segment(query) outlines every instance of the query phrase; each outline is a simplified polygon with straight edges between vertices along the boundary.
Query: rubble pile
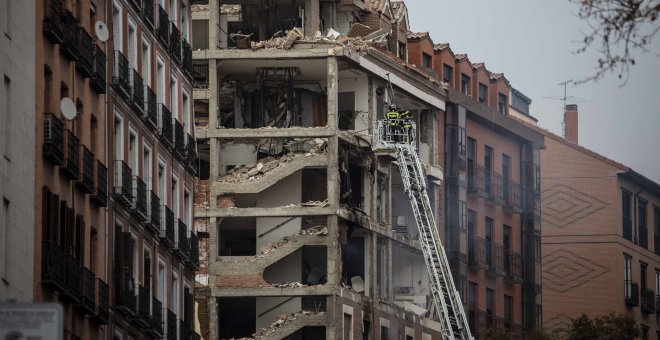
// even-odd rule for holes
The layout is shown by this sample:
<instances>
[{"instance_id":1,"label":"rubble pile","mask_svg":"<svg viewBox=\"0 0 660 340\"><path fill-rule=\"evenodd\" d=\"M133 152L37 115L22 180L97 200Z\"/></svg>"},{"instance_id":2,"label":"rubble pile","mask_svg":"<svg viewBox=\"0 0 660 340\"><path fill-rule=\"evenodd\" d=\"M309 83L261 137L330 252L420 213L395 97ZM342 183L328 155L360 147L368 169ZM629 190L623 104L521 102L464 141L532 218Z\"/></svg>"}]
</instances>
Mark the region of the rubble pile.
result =
<instances>
[{"instance_id":1,"label":"rubble pile","mask_svg":"<svg viewBox=\"0 0 660 340\"><path fill-rule=\"evenodd\" d=\"M263 158L256 162L241 166L238 166L228 171L226 175L219 178L218 181L226 183L243 183L256 180L266 173L281 167L287 163L293 161L296 157L301 157L300 153L291 152L282 157L276 158L271 156ZM308 151L303 155L306 157L310 157L315 155L324 153L327 143L321 139L315 139L311 144Z\"/></svg>"},{"instance_id":2,"label":"rubble pile","mask_svg":"<svg viewBox=\"0 0 660 340\"><path fill-rule=\"evenodd\" d=\"M262 328L257 332L253 334L254 339L259 339L275 332L276 330L290 322L291 322L301 317L313 315L324 315L325 312L300 311L289 315L285 314L278 315L278 320L274 322L267 328Z\"/></svg>"},{"instance_id":3,"label":"rubble pile","mask_svg":"<svg viewBox=\"0 0 660 340\"><path fill-rule=\"evenodd\" d=\"M311 201L305 202L300 204L300 206L307 207L325 207L329 204L327 199L323 201Z\"/></svg>"}]
</instances>

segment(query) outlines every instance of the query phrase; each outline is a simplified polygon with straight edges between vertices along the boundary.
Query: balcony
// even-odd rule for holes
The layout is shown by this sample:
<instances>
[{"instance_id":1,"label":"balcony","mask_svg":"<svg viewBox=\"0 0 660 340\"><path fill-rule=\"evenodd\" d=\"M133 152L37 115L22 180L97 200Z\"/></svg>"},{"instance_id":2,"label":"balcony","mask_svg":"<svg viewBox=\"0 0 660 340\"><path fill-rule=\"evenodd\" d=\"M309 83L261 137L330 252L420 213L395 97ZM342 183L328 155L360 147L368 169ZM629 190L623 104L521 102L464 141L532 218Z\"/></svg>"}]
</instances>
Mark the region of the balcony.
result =
<instances>
[{"instance_id":1,"label":"balcony","mask_svg":"<svg viewBox=\"0 0 660 340\"><path fill-rule=\"evenodd\" d=\"M177 321L176 314L174 314L171 310L167 309L166 316L167 314L167 331L166 335L167 339L177 339Z\"/></svg>"},{"instance_id":2,"label":"balcony","mask_svg":"<svg viewBox=\"0 0 660 340\"><path fill-rule=\"evenodd\" d=\"M192 77L193 71L192 48L187 40L183 39L185 40L182 40L182 66L185 73L190 77Z\"/></svg>"},{"instance_id":3,"label":"balcony","mask_svg":"<svg viewBox=\"0 0 660 340\"><path fill-rule=\"evenodd\" d=\"M181 60L181 36L177 26L176 26L175 22L170 22L169 45L169 49L170 53L173 58L173 60L180 64Z\"/></svg>"},{"instance_id":4,"label":"balcony","mask_svg":"<svg viewBox=\"0 0 660 340\"><path fill-rule=\"evenodd\" d=\"M624 296L625 304L629 306L639 306L639 288L638 283L630 280L624 280Z\"/></svg>"},{"instance_id":5,"label":"balcony","mask_svg":"<svg viewBox=\"0 0 660 340\"><path fill-rule=\"evenodd\" d=\"M56 290L64 291L66 284L66 263L64 250L57 244L53 241L43 241L42 262L42 284L47 285Z\"/></svg>"},{"instance_id":6,"label":"balcony","mask_svg":"<svg viewBox=\"0 0 660 340\"><path fill-rule=\"evenodd\" d=\"M656 312L655 299L655 292L652 290L647 288L642 291L642 303L641 308L642 312L648 314L652 314Z\"/></svg>"},{"instance_id":7,"label":"balcony","mask_svg":"<svg viewBox=\"0 0 660 340\"><path fill-rule=\"evenodd\" d=\"M163 311L162 304L156 297L152 297L151 318L150 322L151 326L147 331L148 334L155 338L159 339L163 337Z\"/></svg>"},{"instance_id":8,"label":"balcony","mask_svg":"<svg viewBox=\"0 0 660 340\"><path fill-rule=\"evenodd\" d=\"M82 293L83 297L82 302L82 306L88 315L94 315L96 312L95 306L96 294L95 292L96 280L95 276L93 272L87 268L83 269Z\"/></svg>"},{"instance_id":9,"label":"balcony","mask_svg":"<svg viewBox=\"0 0 660 340\"><path fill-rule=\"evenodd\" d=\"M490 329L505 329L505 322L503 318L495 316L492 311L485 311L472 308L468 310L468 321L471 332L474 338L481 338L485 337Z\"/></svg>"},{"instance_id":10,"label":"balcony","mask_svg":"<svg viewBox=\"0 0 660 340\"><path fill-rule=\"evenodd\" d=\"M486 171L484 167L476 164L472 164L472 165L468 167L468 192L473 195L478 196L484 197L488 197L488 193L486 183Z\"/></svg>"},{"instance_id":11,"label":"balcony","mask_svg":"<svg viewBox=\"0 0 660 340\"><path fill-rule=\"evenodd\" d=\"M175 233L174 216L174 212L165 205L161 205L161 218L162 216L161 228L159 237L170 249L174 249L176 244L175 243Z\"/></svg>"},{"instance_id":12,"label":"balcony","mask_svg":"<svg viewBox=\"0 0 660 340\"><path fill-rule=\"evenodd\" d=\"M143 0L143 9L142 14L145 21L149 27L153 29L154 27L154 5L153 0Z\"/></svg>"},{"instance_id":13,"label":"balcony","mask_svg":"<svg viewBox=\"0 0 660 340\"><path fill-rule=\"evenodd\" d=\"M108 324L109 318L109 287L106 282L99 278L97 280L98 296L98 300L96 306L96 313L93 319L98 323L104 325Z\"/></svg>"},{"instance_id":14,"label":"balcony","mask_svg":"<svg viewBox=\"0 0 660 340\"><path fill-rule=\"evenodd\" d=\"M187 261L190 254L187 232L187 227L185 223L179 219L177 221L177 234L176 251L178 255L183 259L181 260Z\"/></svg>"},{"instance_id":15,"label":"balcony","mask_svg":"<svg viewBox=\"0 0 660 340\"><path fill-rule=\"evenodd\" d=\"M160 232L161 228L161 211L160 200L158 196L152 191L150 191L150 218L147 226L151 228L155 235L158 236Z\"/></svg>"},{"instance_id":16,"label":"balcony","mask_svg":"<svg viewBox=\"0 0 660 340\"><path fill-rule=\"evenodd\" d=\"M655 296L655 313L660 314L660 294Z\"/></svg>"},{"instance_id":17,"label":"balcony","mask_svg":"<svg viewBox=\"0 0 660 340\"><path fill-rule=\"evenodd\" d=\"M95 191L91 198L96 204L102 207L107 206L107 168L100 160L96 160L95 164L96 184Z\"/></svg>"},{"instance_id":18,"label":"balcony","mask_svg":"<svg viewBox=\"0 0 660 340\"><path fill-rule=\"evenodd\" d=\"M479 237L473 237L469 240L468 249L468 264L471 266L486 269L489 267L486 259L486 239Z\"/></svg>"},{"instance_id":19,"label":"balcony","mask_svg":"<svg viewBox=\"0 0 660 340\"><path fill-rule=\"evenodd\" d=\"M147 222L148 218L147 193L147 186L145 182L141 178L137 176L133 176L133 210L136 216L143 221Z\"/></svg>"},{"instance_id":20,"label":"balcony","mask_svg":"<svg viewBox=\"0 0 660 340\"><path fill-rule=\"evenodd\" d=\"M160 104L159 109L159 125L158 123L159 130L159 134L162 140L167 146L172 147L174 146L173 137L173 128L171 123L172 119L171 114L164 104Z\"/></svg>"},{"instance_id":21,"label":"balcony","mask_svg":"<svg viewBox=\"0 0 660 340\"><path fill-rule=\"evenodd\" d=\"M114 195L128 208L132 208L133 197L132 182L132 170L125 162L120 160L115 161L114 191Z\"/></svg>"},{"instance_id":22,"label":"balcony","mask_svg":"<svg viewBox=\"0 0 660 340\"><path fill-rule=\"evenodd\" d=\"M79 140L71 130L65 130L64 133L66 146L65 163L64 167L61 170L65 176L71 180L75 181L80 179L80 144Z\"/></svg>"},{"instance_id":23,"label":"balcony","mask_svg":"<svg viewBox=\"0 0 660 340\"><path fill-rule=\"evenodd\" d=\"M523 283L522 268L522 256L520 253L509 250L504 252L504 261L505 281L511 283Z\"/></svg>"},{"instance_id":24,"label":"balcony","mask_svg":"<svg viewBox=\"0 0 660 340\"><path fill-rule=\"evenodd\" d=\"M119 94L120 93L123 97L125 99L130 101L129 71L129 65L128 61L121 51L115 49L114 53L113 76L113 85Z\"/></svg>"},{"instance_id":25,"label":"balcony","mask_svg":"<svg viewBox=\"0 0 660 340\"><path fill-rule=\"evenodd\" d=\"M162 6L158 5L156 10L157 16L158 28L156 29L156 33L161 42L164 43L167 47L169 35L169 20L167 12L163 8Z\"/></svg>"},{"instance_id":26,"label":"balcony","mask_svg":"<svg viewBox=\"0 0 660 340\"><path fill-rule=\"evenodd\" d=\"M520 184L514 181L510 180L504 180L504 207L505 211L512 213L522 213L521 194L521 188Z\"/></svg>"},{"instance_id":27,"label":"balcony","mask_svg":"<svg viewBox=\"0 0 660 340\"><path fill-rule=\"evenodd\" d=\"M149 86L145 84L145 94L143 112L144 112L143 119L147 126L154 130L158 129L158 115L157 96Z\"/></svg>"},{"instance_id":28,"label":"balcony","mask_svg":"<svg viewBox=\"0 0 660 340\"><path fill-rule=\"evenodd\" d=\"M62 7L61 4L61 0L46 0L45 3L45 17L43 21L43 32L47 37L53 44L61 44L64 39L62 29L63 24L61 14Z\"/></svg>"},{"instance_id":29,"label":"balcony","mask_svg":"<svg viewBox=\"0 0 660 340\"><path fill-rule=\"evenodd\" d=\"M132 317L136 315L136 304L135 283L133 278L125 270L115 270L115 284L114 305L113 307L115 311L119 311L127 316Z\"/></svg>"},{"instance_id":30,"label":"balcony","mask_svg":"<svg viewBox=\"0 0 660 340\"><path fill-rule=\"evenodd\" d=\"M140 114L144 113L144 93L145 93L144 89L143 80L142 78L136 69L130 69L131 95L131 102L133 106Z\"/></svg>"},{"instance_id":31,"label":"balcony","mask_svg":"<svg viewBox=\"0 0 660 340\"><path fill-rule=\"evenodd\" d=\"M86 194L92 194L94 191L94 154L86 146L82 146L82 168L81 181L77 182L77 186Z\"/></svg>"},{"instance_id":32,"label":"balcony","mask_svg":"<svg viewBox=\"0 0 660 340\"><path fill-rule=\"evenodd\" d=\"M486 184L490 183L490 190L486 189L489 193L487 200L489 202L502 205L505 203L504 199L503 180L503 176L495 171L491 171L489 175L488 171L486 174Z\"/></svg>"},{"instance_id":33,"label":"balcony","mask_svg":"<svg viewBox=\"0 0 660 340\"><path fill-rule=\"evenodd\" d=\"M188 241L190 249L190 254L187 261L191 267L196 271L199 267L199 241L198 237L195 233L191 231L190 234Z\"/></svg>"},{"instance_id":34,"label":"balcony","mask_svg":"<svg viewBox=\"0 0 660 340\"><path fill-rule=\"evenodd\" d=\"M184 135L185 137L183 125L176 119L172 119L172 123L174 135L174 148L175 154L180 160L184 159L186 153Z\"/></svg>"},{"instance_id":35,"label":"balcony","mask_svg":"<svg viewBox=\"0 0 660 340\"><path fill-rule=\"evenodd\" d=\"M93 75L90 81L90 84L95 91L100 94L104 94L106 91L106 56L99 46L94 46L94 64Z\"/></svg>"},{"instance_id":36,"label":"balcony","mask_svg":"<svg viewBox=\"0 0 660 340\"><path fill-rule=\"evenodd\" d=\"M134 321L137 326L143 328L149 328L151 325L151 318L150 313L151 305L150 307L151 300L151 296L148 288L142 285L138 285L138 313L137 317Z\"/></svg>"},{"instance_id":37,"label":"balcony","mask_svg":"<svg viewBox=\"0 0 660 340\"><path fill-rule=\"evenodd\" d=\"M192 326L189 320L179 320L180 339L191 339L193 331L192 330Z\"/></svg>"},{"instance_id":38,"label":"balcony","mask_svg":"<svg viewBox=\"0 0 660 340\"><path fill-rule=\"evenodd\" d=\"M93 76L94 70L93 57L94 59L94 47L93 40L90 34L82 27L78 27L78 40L77 44L78 54L78 61L76 64L76 68L81 74L85 78L89 78Z\"/></svg>"},{"instance_id":39,"label":"balcony","mask_svg":"<svg viewBox=\"0 0 660 340\"><path fill-rule=\"evenodd\" d=\"M192 67L192 83L194 88L203 89L208 89L208 80L209 68L208 61L194 61Z\"/></svg>"},{"instance_id":40,"label":"balcony","mask_svg":"<svg viewBox=\"0 0 660 340\"><path fill-rule=\"evenodd\" d=\"M78 50L77 52L78 44L78 25L79 23L74 14L67 10L63 10L61 18L62 18L62 32L63 40L60 46L61 53L71 61L77 61L78 57Z\"/></svg>"},{"instance_id":41,"label":"balcony","mask_svg":"<svg viewBox=\"0 0 660 340\"><path fill-rule=\"evenodd\" d=\"M68 255L66 257L66 279L67 283L66 287L64 291L64 295L73 302L77 304L82 303L82 291L83 267L81 263L76 259L72 256Z\"/></svg>"},{"instance_id":42,"label":"balcony","mask_svg":"<svg viewBox=\"0 0 660 340\"><path fill-rule=\"evenodd\" d=\"M64 165L64 131L63 122L51 113L45 113L44 122L44 139L42 151L44 157L56 166L60 166Z\"/></svg>"},{"instance_id":43,"label":"balcony","mask_svg":"<svg viewBox=\"0 0 660 340\"><path fill-rule=\"evenodd\" d=\"M506 272L505 270L504 253L504 248L500 245L493 242L486 241L486 261L488 265L488 274L493 275L505 276Z\"/></svg>"},{"instance_id":44,"label":"balcony","mask_svg":"<svg viewBox=\"0 0 660 340\"><path fill-rule=\"evenodd\" d=\"M129 0L128 2L135 8L138 13L141 12L142 8L142 1L140 0Z\"/></svg>"}]
</instances>

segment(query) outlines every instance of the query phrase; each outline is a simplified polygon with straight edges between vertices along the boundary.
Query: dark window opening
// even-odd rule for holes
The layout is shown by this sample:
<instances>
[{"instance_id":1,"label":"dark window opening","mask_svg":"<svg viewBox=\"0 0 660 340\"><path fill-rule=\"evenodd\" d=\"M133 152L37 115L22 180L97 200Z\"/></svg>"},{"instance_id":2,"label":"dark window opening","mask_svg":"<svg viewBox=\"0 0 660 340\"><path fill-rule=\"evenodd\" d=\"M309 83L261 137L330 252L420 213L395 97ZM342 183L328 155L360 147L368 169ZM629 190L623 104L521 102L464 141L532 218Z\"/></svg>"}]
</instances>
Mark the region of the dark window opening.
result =
<instances>
[{"instance_id":1,"label":"dark window opening","mask_svg":"<svg viewBox=\"0 0 660 340\"><path fill-rule=\"evenodd\" d=\"M631 194L623 189L622 194L622 221L623 237L627 240L632 241L632 223Z\"/></svg>"},{"instance_id":2,"label":"dark window opening","mask_svg":"<svg viewBox=\"0 0 660 340\"><path fill-rule=\"evenodd\" d=\"M452 84L453 74L453 67L450 66L446 64L443 64L443 81L449 84L450 88Z\"/></svg>"},{"instance_id":3,"label":"dark window opening","mask_svg":"<svg viewBox=\"0 0 660 340\"><path fill-rule=\"evenodd\" d=\"M360 237L353 237L350 235L354 232L354 228L352 225L342 224L340 226L340 236L343 232L347 235L347 239L345 243L341 245L342 263L342 274L341 278L342 282L348 286L351 286L353 277L359 277L364 280L365 278L365 251L364 238Z\"/></svg>"},{"instance_id":4,"label":"dark window opening","mask_svg":"<svg viewBox=\"0 0 660 340\"><path fill-rule=\"evenodd\" d=\"M478 99L480 103L486 103L487 99L488 92L488 88L485 84L481 83L479 83L478 88Z\"/></svg>"},{"instance_id":5,"label":"dark window opening","mask_svg":"<svg viewBox=\"0 0 660 340\"><path fill-rule=\"evenodd\" d=\"M231 325L231 327L223 326L218 327L218 335L219 339L248 338L256 331L256 297L243 297L239 298L218 298L218 325Z\"/></svg>"},{"instance_id":6,"label":"dark window opening","mask_svg":"<svg viewBox=\"0 0 660 340\"><path fill-rule=\"evenodd\" d=\"M431 55L428 54L423 52L422 55L422 66L427 68L431 68L432 66L432 59Z\"/></svg>"},{"instance_id":7,"label":"dark window opening","mask_svg":"<svg viewBox=\"0 0 660 340\"><path fill-rule=\"evenodd\" d=\"M256 218L228 218L222 219L218 226L218 248L219 256L251 256L256 255Z\"/></svg>"},{"instance_id":8,"label":"dark window opening","mask_svg":"<svg viewBox=\"0 0 660 340\"><path fill-rule=\"evenodd\" d=\"M471 95L470 94L470 77L464 74L461 74L461 93L462 93L467 96Z\"/></svg>"},{"instance_id":9,"label":"dark window opening","mask_svg":"<svg viewBox=\"0 0 660 340\"><path fill-rule=\"evenodd\" d=\"M638 209L637 213L638 217L639 239L639 245L644 248L648 248L648 238L647 215L647 201L640 199L638 199Z\"/></svg>"},{"instance_id":10,"label":"dark window opening","mask_svg":"<svg viewBox=\"0 0 660 340\"><path fill-rule=\"evenodd\" d=\"M507 114L507 110L508 104L507 96L501 93L499 93L498 96L498 112L502 113L503 114Z\"/></svg>"}]
</instances>

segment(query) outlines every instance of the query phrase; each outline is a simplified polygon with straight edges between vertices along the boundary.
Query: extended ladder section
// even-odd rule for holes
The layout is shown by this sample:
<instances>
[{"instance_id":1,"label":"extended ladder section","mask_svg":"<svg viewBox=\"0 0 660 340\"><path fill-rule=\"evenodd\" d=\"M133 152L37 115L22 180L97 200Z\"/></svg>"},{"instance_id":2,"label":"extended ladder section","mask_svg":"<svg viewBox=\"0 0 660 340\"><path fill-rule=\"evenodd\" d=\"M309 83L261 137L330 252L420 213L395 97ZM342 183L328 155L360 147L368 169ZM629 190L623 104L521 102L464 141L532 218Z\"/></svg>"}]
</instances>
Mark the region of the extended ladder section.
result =
<instances>
[{"instance_id":1,"label":"extended ladder section","mask_svg":"<svg viewBox=\"0 0 660 340\"><path fill-rule=\"evenodd\" d=\"M378 122L375 131L378 139L375 144L375 148L395 151L406 194L410 199L417 226L419 230L419 239L429 275L431 289L442 326L443 339L452 339L469 340L473 339L470 332L460 296L455 288L448 261L443 246L442 246L426 189L426 177L414 144L415 128L413 122L410 131L392 131L386 123Z\"/></svg>"}]
</instances>

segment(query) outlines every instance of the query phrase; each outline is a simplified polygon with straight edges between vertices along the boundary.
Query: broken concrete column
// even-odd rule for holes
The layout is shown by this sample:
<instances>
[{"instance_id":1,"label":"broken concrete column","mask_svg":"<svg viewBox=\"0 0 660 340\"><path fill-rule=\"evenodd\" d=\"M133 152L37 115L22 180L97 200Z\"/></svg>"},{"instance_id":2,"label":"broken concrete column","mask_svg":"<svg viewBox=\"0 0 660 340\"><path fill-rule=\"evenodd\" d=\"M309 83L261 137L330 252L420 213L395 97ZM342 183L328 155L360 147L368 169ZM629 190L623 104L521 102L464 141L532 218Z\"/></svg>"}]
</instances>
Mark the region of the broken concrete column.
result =
<instances>
[{"instance_id":1,"label":"broken concrete column","mask_svg":"<svg viewBox=\"0 0 660 340\"><path fill-rule=\"evenodd\" d=\"M337 58L333 56L329 56L327 59L327 127L332 129L337 128L338 124L338 67Z\"/></svg>"},{"instance_id":2,"label":"broken concrete column","mask_svg":"<svg viewBox=\"0 0 660 340\"><path fill-rule=\"evenodd\" d=\"M305 0L305 20L304 35L307 37L313 37L316 31L320 30L320 9L319 0Z\"/></svg>"}]
</instances>

